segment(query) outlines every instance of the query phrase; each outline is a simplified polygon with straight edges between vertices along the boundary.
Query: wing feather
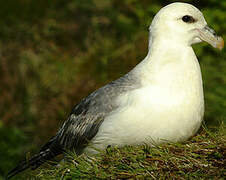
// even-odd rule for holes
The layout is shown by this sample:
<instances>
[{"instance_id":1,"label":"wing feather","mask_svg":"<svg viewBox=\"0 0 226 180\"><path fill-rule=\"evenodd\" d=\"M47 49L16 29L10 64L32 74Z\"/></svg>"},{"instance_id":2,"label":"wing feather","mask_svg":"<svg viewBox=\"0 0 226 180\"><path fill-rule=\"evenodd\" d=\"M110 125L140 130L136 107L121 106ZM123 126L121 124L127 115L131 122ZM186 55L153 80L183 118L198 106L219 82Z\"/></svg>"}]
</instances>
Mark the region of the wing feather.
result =
<instances>
[{"instance_id":1,"label":"wing feather","mask_svg":"<svg viewBox=\"0 0 226 180\"><path fill-rule=\"evenodd\" d=\"M78 104L73 108L72 112L67 120L60 129L57 134L57 138L62 146L66 149L73 149L78 152L82 150L87 144L97 133L100 126L104 120L108 115L119 107L119 104L117 104L117 97L128 91L138 88L139 83L135 83L135 79L130 79L134 76L127 74L119 79L110 83L94 92L84 99Z\"/></svg>"}]
</instances>

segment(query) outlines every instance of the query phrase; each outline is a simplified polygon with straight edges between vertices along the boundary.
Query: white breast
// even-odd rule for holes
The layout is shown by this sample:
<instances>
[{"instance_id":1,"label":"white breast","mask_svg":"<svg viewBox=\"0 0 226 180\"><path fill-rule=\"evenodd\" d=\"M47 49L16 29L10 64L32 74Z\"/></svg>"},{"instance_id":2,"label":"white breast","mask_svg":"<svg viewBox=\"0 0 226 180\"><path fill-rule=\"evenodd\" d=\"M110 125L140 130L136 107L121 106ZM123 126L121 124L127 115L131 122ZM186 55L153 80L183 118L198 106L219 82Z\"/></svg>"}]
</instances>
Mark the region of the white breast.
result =
<instances>
[{"instance_id":1,"label":"white breast","mask_svg":"<svg viewBox=\"0 0 226 180\"><path fill-rule=\"evenodd\" d=\"M101 149L105 148L109 145L115 145L120 146L147 143L151 144L156 143L158 144L165 141L180 141L185 140L192 136L198 129L201 123L204 111L204 107L203 92L201 74L198 62L194 55L193 60L189 61L172 62L170 61L162 65L157 71L143 67L148 65L143 62L134 69L141 76L143 86L140 88L129 92L119 97L117 100L120 105L120 107L106 118L100 128L97 134L91 141L91 146ZM89 145L85 150L85 152L93 152ZM149 67L155 67L153 64ZM150 76L150 70L152 71Z\"/></svg>"}]
</instances>

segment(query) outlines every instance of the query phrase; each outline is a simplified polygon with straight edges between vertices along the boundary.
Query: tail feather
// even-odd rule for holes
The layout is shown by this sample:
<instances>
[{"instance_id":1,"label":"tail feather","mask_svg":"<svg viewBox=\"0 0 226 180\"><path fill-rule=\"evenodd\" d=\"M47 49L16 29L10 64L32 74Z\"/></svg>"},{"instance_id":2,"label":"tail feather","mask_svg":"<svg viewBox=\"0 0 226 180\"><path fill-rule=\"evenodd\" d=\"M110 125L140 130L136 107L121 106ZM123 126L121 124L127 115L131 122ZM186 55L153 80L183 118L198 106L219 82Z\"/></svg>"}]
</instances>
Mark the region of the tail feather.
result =
<instances>
[{"instance_id":1,"label":"tail feather","mask_svg":"<svg viewBox=\"0 0 226 180\"><path fill-rule=\"evenodd\" d=\"M48 148L45 149L45 151L43 147L39 153L39 154L33 156L31 159L23 161L19 164L7 174L6 179L7 180L19 173L29 168L32 168L30 169L34 170L44 163L45 162L53 158L58 155L63 153L63 151L61 147L54 145L56 146L51 146Z\"/></svg>"}]
</instances>

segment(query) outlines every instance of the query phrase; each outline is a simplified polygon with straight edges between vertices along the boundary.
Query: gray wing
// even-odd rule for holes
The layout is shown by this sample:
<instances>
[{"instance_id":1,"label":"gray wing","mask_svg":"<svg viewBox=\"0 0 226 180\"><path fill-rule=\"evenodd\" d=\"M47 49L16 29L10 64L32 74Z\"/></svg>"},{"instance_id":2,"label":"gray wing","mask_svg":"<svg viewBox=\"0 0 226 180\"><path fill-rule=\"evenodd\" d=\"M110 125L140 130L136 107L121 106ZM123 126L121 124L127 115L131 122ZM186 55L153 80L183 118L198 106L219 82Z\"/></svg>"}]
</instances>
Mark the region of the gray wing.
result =
<instances>
[{"instance_id":1,"label":"gray wing","mask_svg":"<svg viewBox=\"0 0 226 180\"><path fill-rule=\"evenodd\" d=\"M78 104L73 108L72 112L67 120L60 129L57 134L53 137L43 146L38 154L34 155L31 159L23 161L19 164L7 174L7 179L8 179L21 172L28 168L36 169L42 164L47 161L62 153L66 150L74 150L78 153L81 153L86 144L97 134L98 130L102 123L109 114L110 113L118 108L118 105L115 100L119 96L126 92L130 91L134 89L139 88L140 84L137 77L135 79L131 71L130 73L119 79L105 86L94 92L84 99Z\"/></svg>"},{"instance_id":2,"label":"gray wing","mask_svg":"<svg viewBox=\"0 0 226 180\"><path fill-rule=\"evenodd\" d=\"M104 120L107 115L118 108L118 105L115 100L117 97L126 92L138 88L139 84L136 78L130 73L116 80L97 90L84 99L78 104L75 106L66 122L63 125L58 132L56 137L61 146L69 150L73 149L78 152L82 150L87 144L97 133L100 126Z\"/></svg>"},{"instance_id":3,"label":"gray wing","mask_svg":"<svg viewBox=\"0 0 226 180\"><path fill-rule=\"evenodd\" d=\"M36 169L42 164L47 161L62 153L66 150L74 150L78 153L81 153L86 144L97 134L99 128L106 117L111 112L118 108L118 105L115 100L119 96L126 92L130 91L139 87L138 79L133 76L131 72L130 73L119 79L105 86L94 92L84 99L78 104L74 108L72 112L67 120L60 129L57 134L53 137L43 146L38 154L34 155L31 159L23 161L8 173L7 177L8 179L12 177L18 173L23 171L28 168Z\"/></svg>"}]
</instances>

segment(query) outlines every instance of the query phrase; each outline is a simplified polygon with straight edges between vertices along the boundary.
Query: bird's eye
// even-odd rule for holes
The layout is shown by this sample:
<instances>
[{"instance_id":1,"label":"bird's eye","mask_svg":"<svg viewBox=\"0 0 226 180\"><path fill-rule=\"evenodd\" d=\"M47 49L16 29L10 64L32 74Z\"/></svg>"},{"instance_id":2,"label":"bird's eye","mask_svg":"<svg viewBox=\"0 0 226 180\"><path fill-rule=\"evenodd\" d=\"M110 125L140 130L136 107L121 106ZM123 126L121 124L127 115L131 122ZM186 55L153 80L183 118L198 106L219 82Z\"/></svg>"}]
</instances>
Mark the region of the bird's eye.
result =
<instances>
[{"instance_id":1,"label":"bird's eye","mask_svg":"<svg viewBox=\"0 0 226 180\"><path fill-rule=\"evenodd\" d=\"M182 20L187 23L191 23L195 22L195 20L192 16L186 15L182 17Z\"/></svg>"}]
</instances>

